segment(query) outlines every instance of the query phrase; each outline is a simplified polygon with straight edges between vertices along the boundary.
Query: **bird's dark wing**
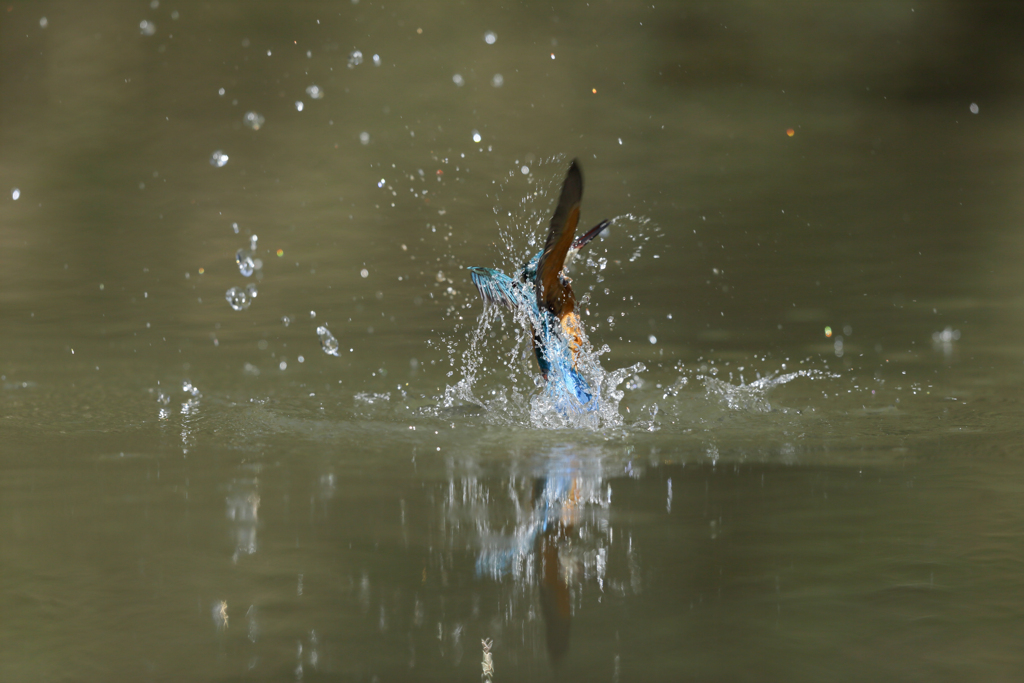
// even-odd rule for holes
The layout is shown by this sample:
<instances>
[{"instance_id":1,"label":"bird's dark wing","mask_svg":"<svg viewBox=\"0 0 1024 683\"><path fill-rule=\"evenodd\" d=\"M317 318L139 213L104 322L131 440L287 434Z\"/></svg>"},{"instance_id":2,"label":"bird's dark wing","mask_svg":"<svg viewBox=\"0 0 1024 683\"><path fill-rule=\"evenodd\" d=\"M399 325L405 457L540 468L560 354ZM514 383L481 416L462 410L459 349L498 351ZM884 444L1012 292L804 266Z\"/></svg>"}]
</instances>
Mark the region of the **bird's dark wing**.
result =
<instances>
[{"instance_id":1,"label":"bird's dark wing","mask_svg":"<svg viewBox=\"0 0 1024 683\"><path fill-rule=\"evenodd\" d=\"M536 280L537 286L537 302L540 309L549 311L560 318L564 312L572 311L575 303L571 289L559 277L569 250L573 243L574 234L579 220L581 199L583 190L583 179L577 160L574 159L569 167L555 212L551 220L549 236L539 261Z\"/></svg>"}]
</instances>

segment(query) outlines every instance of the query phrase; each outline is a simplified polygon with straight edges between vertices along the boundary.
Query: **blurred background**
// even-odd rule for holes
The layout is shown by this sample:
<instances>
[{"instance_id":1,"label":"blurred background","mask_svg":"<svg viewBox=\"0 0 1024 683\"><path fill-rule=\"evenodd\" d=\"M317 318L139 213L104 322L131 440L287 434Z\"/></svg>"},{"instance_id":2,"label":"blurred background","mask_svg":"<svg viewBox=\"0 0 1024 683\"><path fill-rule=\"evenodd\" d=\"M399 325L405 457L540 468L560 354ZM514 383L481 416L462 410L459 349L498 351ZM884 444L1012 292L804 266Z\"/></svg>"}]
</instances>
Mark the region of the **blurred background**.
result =
<instances>
[{"instance_id":1,"label":"blurred background","mask_svg":"<svg viewBox=\"0 0 1024 683\"><path fill-rule=\"evenodd\" d=\"M627 680L1014 679L1024 667L1021 425L1024 129L1024 7L1008 2L516 2L370 2L210 3L153 1L0 4L0 614L0 678L7 680L456 680ZM538 412L530 343L512 316L484 315L466 266L515 268L540 247L565 169L577 157L586 176L582 227L611 218L612 228L571 270L605 377L601 425L578 429Z\"/></svg>"}]
</instances>

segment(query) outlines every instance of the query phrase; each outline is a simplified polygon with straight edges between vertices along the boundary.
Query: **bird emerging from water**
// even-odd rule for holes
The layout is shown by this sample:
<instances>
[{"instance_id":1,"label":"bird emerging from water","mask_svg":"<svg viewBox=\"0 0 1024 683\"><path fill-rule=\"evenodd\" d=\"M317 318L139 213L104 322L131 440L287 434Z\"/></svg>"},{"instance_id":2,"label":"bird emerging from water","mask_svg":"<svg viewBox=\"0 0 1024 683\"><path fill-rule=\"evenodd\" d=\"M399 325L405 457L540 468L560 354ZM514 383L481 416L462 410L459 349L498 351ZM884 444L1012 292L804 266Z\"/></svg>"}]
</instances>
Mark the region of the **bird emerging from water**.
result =
<instances>
[{"instance_id":1,"label":"bird emerging from water","mask_svg":"<svg viewBox=\"0 0 1024 683\"><path fill-rule=\"evenodd\" d=\"M524 313L530 325L537 361L556 409L561 414L592 412L597 409L598 403L587 381L580 372L579 361L585 338L570 280L563 271L566 263L610 224L608 220L603 221L575 240L583 189L583 179L578 161L574 159L569 167L553 217L545 246L511 277L498 269L470 266L471 277L485 303L498 305L512 311Z\"/></svg>"}]
</instances>

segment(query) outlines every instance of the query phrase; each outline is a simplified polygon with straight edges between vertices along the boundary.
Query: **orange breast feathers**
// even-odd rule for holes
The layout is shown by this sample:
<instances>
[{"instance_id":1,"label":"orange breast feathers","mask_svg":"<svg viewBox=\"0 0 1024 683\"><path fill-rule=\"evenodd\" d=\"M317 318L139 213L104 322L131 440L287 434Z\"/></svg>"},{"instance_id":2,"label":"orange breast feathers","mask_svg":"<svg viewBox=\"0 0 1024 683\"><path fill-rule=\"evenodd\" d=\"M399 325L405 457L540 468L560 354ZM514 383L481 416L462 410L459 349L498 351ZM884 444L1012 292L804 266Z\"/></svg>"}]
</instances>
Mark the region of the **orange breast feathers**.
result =
<instances>
[{"instance_id":1,"label":"orange breast feathers","mask_svg":"<svg viewBox=\"0 0 1024 683\"><path fill-rule=\"evenodd\" d=\"M577 364L578 356L582 346L582 324L579 315L574 312L570 312L561 318L560 322L562 331L568 343L572 358L573 367L578 370Z\"/></svg>"}]
</instances>

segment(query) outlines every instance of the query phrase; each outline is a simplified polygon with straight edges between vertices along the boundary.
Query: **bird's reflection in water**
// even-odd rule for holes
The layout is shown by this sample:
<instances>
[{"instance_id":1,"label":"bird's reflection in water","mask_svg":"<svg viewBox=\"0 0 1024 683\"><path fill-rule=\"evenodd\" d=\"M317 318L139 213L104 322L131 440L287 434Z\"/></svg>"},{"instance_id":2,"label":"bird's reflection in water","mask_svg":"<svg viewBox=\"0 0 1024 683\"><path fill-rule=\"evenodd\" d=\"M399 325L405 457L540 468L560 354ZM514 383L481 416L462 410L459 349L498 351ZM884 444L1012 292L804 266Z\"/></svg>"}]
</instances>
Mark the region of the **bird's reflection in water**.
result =
<instances>
[{"instance_id":1,"label":"bird's reflection in water","mask_svg":"<svg viewBox=\"0 0 1024 683\"><path fill-rule=\"evenodd\" d=\"M536 537L534 550L541 608L546 628L546 645L551 661L557 663L568 652L571 622L571 600L568 579L563 572L559 552L560 546L569 543L574 530L574 513L578 503L576 482L574 481L567 495L561 501L561 513L550 518L544 528ZM549 479L539 477L534 483L534 502L547 507Z\"/></svg>"},{"instance_id":2,"label":"bird's reflection in water","mask_svg":"<svg viewBox=\"0 0 1024 683\"><path fill-rule=\"evenodd\" d=\"M608 548L613 538L607 516L611 495L598 458L579 457L572 448L562 447L548 452L531 474L528 500L520 507L512 533L484 535L476 564L477 574L499 580L509 577L521 585L535 584L541 613L544 621L546 648L551 662L556 665L568 654L574 605L586 580L594 579L603 592Z\"/></svg>"}]
</instances>

